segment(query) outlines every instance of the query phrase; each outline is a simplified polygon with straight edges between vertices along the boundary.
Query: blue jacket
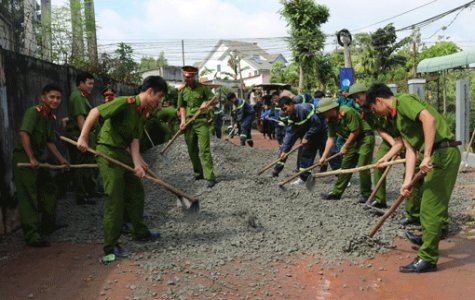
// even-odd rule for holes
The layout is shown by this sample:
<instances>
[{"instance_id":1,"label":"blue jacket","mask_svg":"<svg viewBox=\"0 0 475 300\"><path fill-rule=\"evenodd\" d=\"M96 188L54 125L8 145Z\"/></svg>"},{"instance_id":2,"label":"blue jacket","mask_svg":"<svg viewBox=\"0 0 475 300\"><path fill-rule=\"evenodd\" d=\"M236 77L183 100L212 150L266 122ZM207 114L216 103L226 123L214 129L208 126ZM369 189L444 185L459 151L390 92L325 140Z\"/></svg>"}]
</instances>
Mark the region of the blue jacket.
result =
<instances>
[{"instance_id":1,"label":"blue jacket","mask_svg":"<svg viewBox=\"0 0 475 300\"><path fill-rule=\"evenodd\" d=\"M242 99L238 99L238 103L236 105L236 122L241 123L246 117L251 116L255 116L255 112L252 106L248 103Z\"/></svg>"},{"instance_id":2,"label":"blue jacket","mask_svg":"<svg viewBox=\"0 0 475 300\"><path fill-rule=\"evenodd\" d=\"M320 118L318 114L315 113L315 109L313 105L309 103L304 103L300 104L296 104L293 114L288 116L288 127L287 125L284 140L280 150L283 152L288 152L295 143L298 138L304 138L309 140L323 137L325 132L325 124L324 120Z\"/></svg>"}]
</instances>

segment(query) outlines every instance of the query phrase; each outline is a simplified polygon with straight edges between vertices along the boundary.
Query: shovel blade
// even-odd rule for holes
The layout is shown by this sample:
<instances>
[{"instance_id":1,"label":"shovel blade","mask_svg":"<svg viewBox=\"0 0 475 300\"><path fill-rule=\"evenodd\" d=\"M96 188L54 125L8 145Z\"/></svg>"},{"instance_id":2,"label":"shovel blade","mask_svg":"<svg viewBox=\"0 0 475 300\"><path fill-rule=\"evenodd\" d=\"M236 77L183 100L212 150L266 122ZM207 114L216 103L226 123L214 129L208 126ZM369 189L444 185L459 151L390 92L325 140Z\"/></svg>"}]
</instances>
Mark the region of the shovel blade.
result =
<instances>
[{"instance_id":1,"label":"shovel blade","mask_svg":"<svg viewBox=\"0 0 475 300\"><path fill-rule=\"evenodd\" d=\"M308 191L313 191L313 190L315 186L315 178L312 173L307 179L305 185Z\"/></svg>"},{"instance_id":2,"label":"shovel blade","mask_svg":"<svg viewBox=\"0 0 475 300\"><path fill-rule=\"evenodd\" d=\"M278 186L281 191L287 191L287 189L284 185L280 184Z\"/></svg>"}]
</instances>

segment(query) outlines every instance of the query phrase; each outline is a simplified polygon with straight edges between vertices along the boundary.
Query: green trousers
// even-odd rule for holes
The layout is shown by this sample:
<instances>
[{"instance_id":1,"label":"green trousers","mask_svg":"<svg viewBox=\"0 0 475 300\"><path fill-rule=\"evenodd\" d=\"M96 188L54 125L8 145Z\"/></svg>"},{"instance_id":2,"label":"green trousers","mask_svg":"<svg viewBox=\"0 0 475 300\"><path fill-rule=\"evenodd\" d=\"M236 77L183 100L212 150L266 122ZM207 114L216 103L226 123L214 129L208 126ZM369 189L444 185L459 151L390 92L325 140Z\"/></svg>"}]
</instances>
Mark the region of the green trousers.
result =
<instances>
[{"instance_id":1,"label":"green trousers","mask_svg":"<svg viewBox=\"0 0 475 300\"><path fill-rule=\"evenodd\" d=\"M211 153L209 124L207 123L207 119L197 119L188 126L185 132L185 139L188 149L189 156L192 162L194 175L195 177L204 176L205 179L210 180L215 180L215 175L213 171L213 162Z\"/></svg>"},{"instance_id":2,"label":"green trousers","mask_svg":"<svg viewBox=\"0 0 475 300\"><path fill-rule=\"evenodd\" d=\"M375 139L374 135L364 137L360 140L353 143L343 157L341 165L341 169L347 169L367 165L371 163L374 149ZM371 183L371 170L359 171L360 183L360 194L368 198L372 190ZM352 174L340 174L333 188L333 193L337 195L342 195L346 188L351 178Z\"/></svg>"},{"instance_id":3,"label":"green trousers","mask_svg":"<svg viewBox=\"0 0 475 300\"><path fill-rule=\"evenodd\" d=\"M420 211L420 219L422 227L422 235L423 243L418 252L418 256L425 261L433 263L437 263L439 256L439 251L438 246L442 229L447 228L448 216L448 205L456 180L461 159L461 155L459 149L455 147L449 147L434 151L431 157L433 167L433 171L427 174L422 185L422 197Z\"/></svg>"},{"instance_id":4,"label":"green trousers","mask_svg":"<svg viewBox=\"0 0 475 300\"><path fill-rule=\"evenodd\" d=\"M419 221L420 205L421 193L421 189L422 181L414 187L413 193L405 200L405 213L407 218ZM386 179L382 183L375 196L377 202L386 204ZM390 150L391 146L387 142L383 141L380 145L376 154L376 162L381 158ZM377 184L386 168L377 168L373 170L373 176L374 184ZM419 171L417 167L416 172Z\"/></svg>"},{"instance_id":5,"label":"green trousers","mask_svg":"<svg viewBox=\"0 0 475 300\"><path fill-rule=\"evenodd\" d=\"M87 168L81 169L80 168L71 170L72 174L73 183L76 196L76 200L79 204L89 197L93 196L97 191L97 186L95 178L96 177L95 170L91 168ZM90 164L95 162L94 156L90 152L83 153L78 150L76 146L68 144L68 148L70 159L71 164Z\"/></svg>"},{"instance_id":6,"label":"green trousers","mask_svg":"<svg viewBox=\"0 0 475 300\"><path fill-rule=\"evenodd\" d=\"M106 255L112 253L114 246L116 246L121 233L121 228L123 224L124 210L126 210L131 222L133 226L132 235L134 239L138 239L149 236L150 232L143 221L144 203L144 189L141 180L132 173L119 166L110 163L101 157L97 157L97 162L100 173L103 179L104 191L106 195L104 210L104 217L103 221L104 231L104 244L103 248ZM125 150L114 149L103 145L97 145L97 151L107 155L131 166L133 166L132 160L130 154Z\"/></svg>"},{"instance_id":7,"label":"green trousers","mask_svg":"<svg viewBox=\"0 0 475 300\"><path fill-rule=\"evenodd\" d=\"M386 179L384 179L381 185L375 195L376 200L377 202L382 204L386 204ZM378 148L378 150L376 154L376 161L377 161L383 157L391 148L391 146L386 141L382 141ZM375 168L373 171L373 181L375 185L378 183L382 175L386 169L387 168Z\"/></svg>"},{"instance_id":8,"label":"green trousers","mask_svg":"<svg viewBox=\"0 0 475 300\"><path fill-rule=\"evenodd\" d=\"M20 168L15 166L19 162L23 162L28 163L29 161L25 153L17 152L13 154L13 172L18 202L18 206L25 242L29 244L39 240L42 234L48 234L53 231L56 223L56 208L57 204L56 191L56 187L48 170L44 169L34 170L30 168Z\"/></svg>"}]
</instances>

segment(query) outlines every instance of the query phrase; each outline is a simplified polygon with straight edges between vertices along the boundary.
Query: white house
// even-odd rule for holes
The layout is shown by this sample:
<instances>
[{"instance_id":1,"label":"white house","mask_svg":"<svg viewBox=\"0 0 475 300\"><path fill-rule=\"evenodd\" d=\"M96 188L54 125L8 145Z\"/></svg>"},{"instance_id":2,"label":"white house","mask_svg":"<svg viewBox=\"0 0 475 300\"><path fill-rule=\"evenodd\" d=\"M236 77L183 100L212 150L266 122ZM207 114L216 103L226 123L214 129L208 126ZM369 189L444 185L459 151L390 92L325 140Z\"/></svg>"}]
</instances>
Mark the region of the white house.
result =
<instances>
[{"instance_id":1,"label":"white house","mask_svg":"<svg viewBox=\"0 0 475 300\"><path fill-rule=\"evenodd\" d=\"M241 75L246 86L269 83L270 81L272 64L279 61L285 64L288 62L282 54L269 54L258 46L257 43L251 43L228 40L219 40L217 44L199 66L200 72L204 70L210 70L211 72L205 75L207 80L220 79L234 79L235 71L229 66L228 61L233 57L237 57L240 62ZM239 74L236 78L239 79Z\"/></svg>"}]
</instances>

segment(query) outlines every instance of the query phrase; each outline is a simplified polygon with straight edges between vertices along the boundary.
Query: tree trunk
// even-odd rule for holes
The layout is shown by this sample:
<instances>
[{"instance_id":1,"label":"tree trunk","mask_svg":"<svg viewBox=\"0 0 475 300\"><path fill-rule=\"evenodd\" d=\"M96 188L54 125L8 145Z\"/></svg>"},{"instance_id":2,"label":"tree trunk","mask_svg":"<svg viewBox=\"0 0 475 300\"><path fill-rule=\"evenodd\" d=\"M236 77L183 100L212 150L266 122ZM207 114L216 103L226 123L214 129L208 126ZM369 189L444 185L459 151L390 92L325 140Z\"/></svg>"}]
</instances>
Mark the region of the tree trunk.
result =
<instances>
[{"instance_id":1,"label":"tree trunk","mask_svg":"<svg viewBox=\"0 0 475 300\"><path fill-rule=\"evenodd\" d=\"M95 16L94 5L94 0L84 0L85 22L86 37L88 50L89 59L92 65L96 65L98 61L97 43L96 30Z\"/></svg>"},{"instance_id":2,"label":"tree trunk","mask_svg":"<svg viewBox=\"0 0 475 300\"><path fill-rule=\"evenodd\" d=\"M83 58L84 47L83 38L83 30L82 26L83 24L82 19L81 8L81 4L80 0L70 0L71 21L72 29L72 54L71 58L73 61L82 60Z\"/></svg>"},{"instance_id":3,"label":"tree trunk","mask_svg":"<svg viewBox=\"0 0 475 300\"><path fill-rule=\"evenodd\" d=\"M52 39L51 16L51 0L41 0L41 12L42 34L42 58L48 61L52 61Z\"/></svg>"},{"instance_id":4,"label":"tree trunk","mask_svg":"<svg viewBox=\"0 0 475 300\"><path fill-rule=\"evenodd\" d=\"M301 64L299 64L299 87L298 92L301 93L303 92L304 86L304 74L303 65Z\"/></svg>"},{"instance_id":5,"label":"tree trunk","mask_svg":"<svg viewBox=\"0 0 475 300\"><path fill-rule=\"evenodd\" d=\"M36 49L36 39L34 29L34 25L35 6L36 2L33 0L24 0L24 33L23 54L30 56L34 56Z\"/></svg>"}]
</instances>

